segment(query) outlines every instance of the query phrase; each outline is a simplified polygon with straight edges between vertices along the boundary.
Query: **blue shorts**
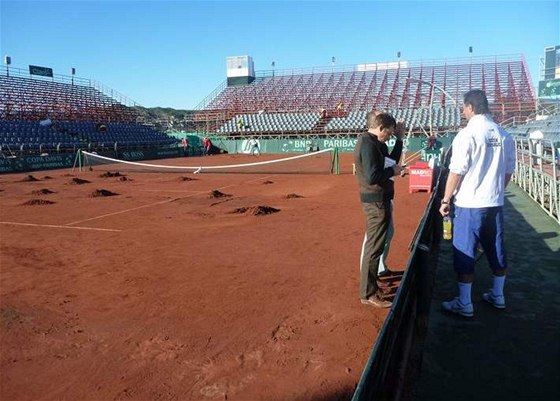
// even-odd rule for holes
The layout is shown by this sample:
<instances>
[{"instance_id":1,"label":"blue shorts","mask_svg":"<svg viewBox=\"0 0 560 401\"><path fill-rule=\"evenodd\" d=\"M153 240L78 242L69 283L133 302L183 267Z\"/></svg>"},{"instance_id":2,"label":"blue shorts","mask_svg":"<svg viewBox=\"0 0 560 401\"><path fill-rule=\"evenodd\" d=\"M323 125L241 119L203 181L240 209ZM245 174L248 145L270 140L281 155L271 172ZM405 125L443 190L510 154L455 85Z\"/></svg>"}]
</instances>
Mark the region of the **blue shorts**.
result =
<instances>
[{"instance_id":1,"label":"blue shorts","mask_svg":"<svg viewBox=\"0 0 560 401\"><path fill-rule=\"evenodd\" d=\"M482 247L487 258L490 267L492 271L505 270L507 267L506 256L504 246L503 223L503 211L501 206L496 207L480 208L467 208L455 207L455 217L453 223L453 247L454 265L455 271L459 274L473 274L474 272L476 250L479 243Z\"/></svg>"}]
</instances>

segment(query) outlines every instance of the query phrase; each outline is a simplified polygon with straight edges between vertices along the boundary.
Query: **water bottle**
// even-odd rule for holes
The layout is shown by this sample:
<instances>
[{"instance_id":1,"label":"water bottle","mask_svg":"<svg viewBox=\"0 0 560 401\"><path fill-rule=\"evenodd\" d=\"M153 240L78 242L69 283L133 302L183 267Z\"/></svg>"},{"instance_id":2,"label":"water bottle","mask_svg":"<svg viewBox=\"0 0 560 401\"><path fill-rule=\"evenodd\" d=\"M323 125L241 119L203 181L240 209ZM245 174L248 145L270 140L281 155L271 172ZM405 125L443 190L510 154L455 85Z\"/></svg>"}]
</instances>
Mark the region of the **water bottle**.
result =
<instances>
[{"instance_id":1,"label":"water bottle","mask_svg":"<svg viewBox=\"0 0 560 401\"><path fill-rule=\"evenodd\" d=\"M452 238L452 220L450 216L449 215L443 217L443 239L447 240L451 240Z\"/></svg>"}]
</instances>

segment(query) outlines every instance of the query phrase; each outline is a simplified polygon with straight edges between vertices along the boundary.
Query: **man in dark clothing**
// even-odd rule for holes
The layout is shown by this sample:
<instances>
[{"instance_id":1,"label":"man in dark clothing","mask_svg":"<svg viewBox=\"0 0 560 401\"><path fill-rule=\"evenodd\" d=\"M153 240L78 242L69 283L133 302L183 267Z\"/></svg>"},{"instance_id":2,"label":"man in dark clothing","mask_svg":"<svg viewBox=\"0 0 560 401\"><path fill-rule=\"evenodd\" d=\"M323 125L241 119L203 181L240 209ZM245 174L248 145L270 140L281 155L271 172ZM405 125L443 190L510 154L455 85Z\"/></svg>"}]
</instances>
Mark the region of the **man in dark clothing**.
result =
<instances>
[{"instance_id":1,"label":"man in dark clothing","mask_svg":"<svg viewBox=\"0 0 560 401\"><path fill-rule=\"evenodd\" d=\"M366 236L363 244L360 265L360 297L362 303L381 308L390 307L392 303L383 299L379 289L378 278L379 263L383 253L392 216L392 200L394 196L394 176L399 176L403 168L397 164L401 156L403 145L402 139L405 131L403 123L397 124L394 118L389 114L373 111L367 114L368 132L359 137L354 152L354 158L360 193L360 198L366 219ZM390 155L386 143L392 135L396 135L396 142Z\"/></svg>"}]
</instances>

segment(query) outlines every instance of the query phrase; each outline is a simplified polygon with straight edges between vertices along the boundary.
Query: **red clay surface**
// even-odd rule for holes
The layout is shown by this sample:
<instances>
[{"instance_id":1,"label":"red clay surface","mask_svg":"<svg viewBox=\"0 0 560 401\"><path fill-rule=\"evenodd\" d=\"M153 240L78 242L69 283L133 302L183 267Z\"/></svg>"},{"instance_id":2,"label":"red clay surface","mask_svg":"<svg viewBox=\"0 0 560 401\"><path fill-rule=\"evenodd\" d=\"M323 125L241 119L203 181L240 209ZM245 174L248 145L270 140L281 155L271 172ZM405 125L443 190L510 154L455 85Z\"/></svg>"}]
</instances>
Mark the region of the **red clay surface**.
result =
<instances>
[{"instance_id":1,"label":"red clay surface","mask_svg":"<svg viewBox=\"0 0 560 401\"><path fill-rule=\"evenodd\" d=\"M0 323L1 332L0 396L2 400L338 400L350 399L387 312L361 304L358 298L359 258L364 226L355 177L351 175L351 154L341 155L342 175L170 174L126 173L126 181L121 177L101 177L103 170L70 173L69 169L31 173L38 181L23 180L30 174L0 175L1 288ZM396 177L396 232L388 263L395 269L403 269L409 256L407 248L428 199L428 193L408 194L408 178ZM248 156L219 155L210 158L214 165L256 161ZM211 196L214 189L227 196ZM78 185L75 178L90 181ZM168 163L186 163L183 158Z\"/></svg>"}]
</instances>

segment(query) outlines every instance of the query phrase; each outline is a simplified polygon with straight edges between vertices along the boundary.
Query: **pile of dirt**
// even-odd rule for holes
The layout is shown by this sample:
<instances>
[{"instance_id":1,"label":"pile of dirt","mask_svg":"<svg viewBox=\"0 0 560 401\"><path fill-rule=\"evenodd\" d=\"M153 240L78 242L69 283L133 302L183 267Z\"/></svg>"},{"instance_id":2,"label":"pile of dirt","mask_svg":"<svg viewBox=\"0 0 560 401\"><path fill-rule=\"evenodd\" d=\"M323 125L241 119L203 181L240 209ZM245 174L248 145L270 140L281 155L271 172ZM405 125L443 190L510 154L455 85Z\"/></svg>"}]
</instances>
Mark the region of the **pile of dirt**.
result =
<instances>
[{"instance_id":1,"label":"pile of dirt","mask_svg":"<svg viewBox=\"0 0 560 401\"><path fill-rule=\"evenodd\" d=\"M265 181L261 184L266 185L273 184L273 181L265 180L267 181Z\"/></svg>"},{"instance_id":2,"label":"pile of dirt","mask_svg":"<svg viewBox=\"0 0 560 401\"><path fill-rule=\"evenodd\" d=\"M115 193L108 190L103 189L99 189L95 191L89 196L94 197L104 197L120 195L117 193Z\"/></svg>"},{"instance_id":3,"label":"pile of dirt","mask_svg":"<svg viewBox=\"0 0 560 401\"><path fill-rule=\"evenodd\" d=\"M229 197L233 196L231 194L227 194L223 193L218 190L214 190L210 192L209 198L218 198Z\"/></svg>"},{"instance_id":4,"label":"pile of dirt","mask_svg":"<svg viewBox=\"0 0 560 401\"><path fill-rule=\"evenodd\" d=\"M252 206L250 207L243 207L235 209L232 213L237 214L247 214L257 216L263 215L267 215L279 212L280 210L273 207L267 206Z\"/></svg>"},{"instance_id":5,"label":"pile of dirt","mask_svg":"<svg viewBox=\"0 0 560 401\"><path fill-rule=\"evenodd\" d=\"M47 175L42 178L45 180L49 180L54 178L52 177Z\"/></svg>"},{"instance_id":6,"label":"pile of dirt","mask_svg":"<svg viewBox=\"0 0 560 401\"><path fill-rule=\"evenodd\" d=\"M116 177L120 177L124 175L122 175L117 171L113 173L114 172L108 171L103 174L99 176L102 178Z\"/></svg>"},{"instance_id":7,"label":"pile of dirt","mask_svg":"<svg viewBox=\"0 0 560 401\"><path fill-rule=\"evenodd\" d=\"M75 177L69 182L72 184L80 185L90 183L90 181L83 179L82 179Z\"/></svg>"},{"instance_id":8,"label":"pile of dirt","mask_svg":"<svg viewBox=\"0 0 560 401\"><path fill-rule=\"evenodd\" d=\"M22 178L22 182L31 182L38 181L40 180L36 178L32 175L29 175L23 179Z\"/></svg>"},{"instance_id":9,"label":"pile of dirt","mask_svg":"<svg viewBox=\"0 0 560 401\"><path fill-rule=\"evenodd\" d=\"M295 193L291 193L289 194L288 194L284 197L287 199L303 198L303 196Z\"/></svg>"},{"instance_id":10,"label":"pile of dirt","mask_svg":"<svg viewBox=\"0 0 560 401\"><path fill-rule=\"evenodd\" d=\"M179 181L193 181L198 179L183 176L181 177L179 177Z\"/></svg>"},{"instance_id":11,"label":"pile of dirt","mask_svg":"<svg viewBox=\"0 0 560 401\"><path fill-rule=\"evenodd\" d=\"M42 205L50 205L55 203L55 202L47 200L41 199L32 199L22 204L25 206Z\"/></svg>"},{"instance_id":12,"label":"pile of dirt","mask_svg":"<svg viewBox=\"0 0 560 401\"><path fill-rule=\"evenodd\" d=\"M132 181L132 179L128 178L127 177L123 175L124 176L121 176L117 179L120 181Z\"/></svg>"},{"instance_id":13,"label":"pile of dirt","mask_svg":"<svg viewBox=\"0 0 560 401\"><path fill-rule=\"evenodd\" d=\"M55 192L45 188L43 189L42 189L35 191L32 192L33 195L46 195L55 193Z\"/></svg>"}]
</instances>

